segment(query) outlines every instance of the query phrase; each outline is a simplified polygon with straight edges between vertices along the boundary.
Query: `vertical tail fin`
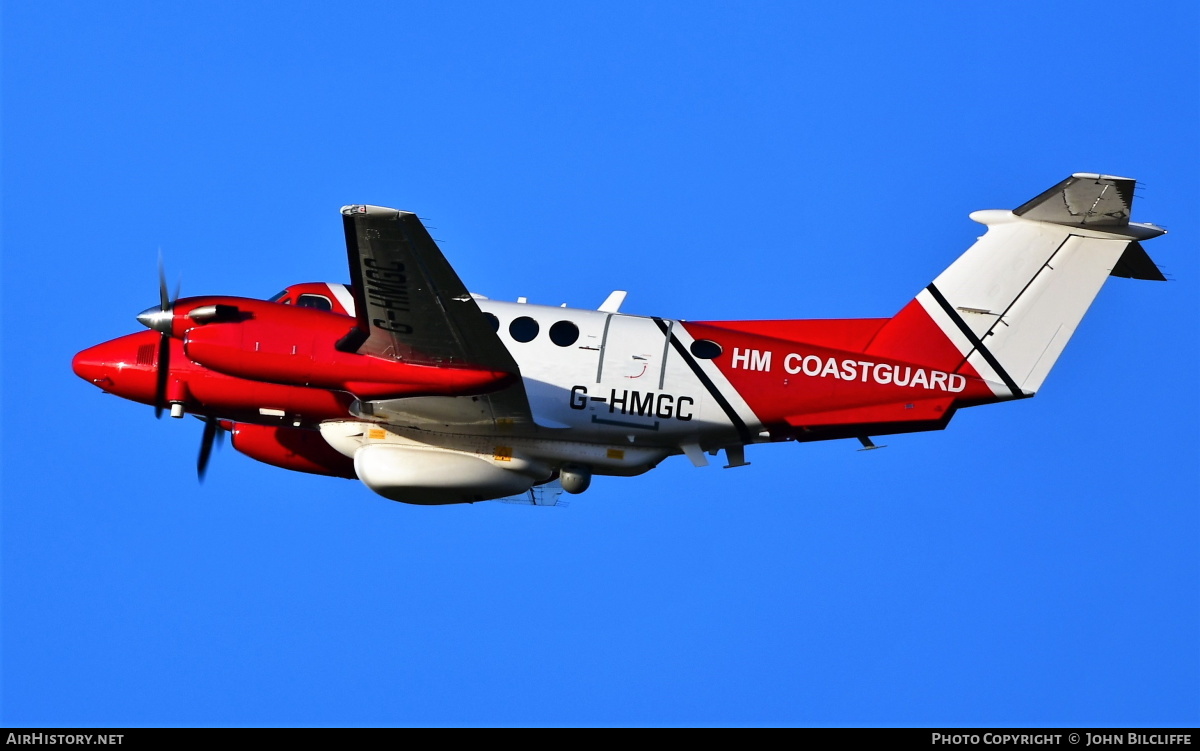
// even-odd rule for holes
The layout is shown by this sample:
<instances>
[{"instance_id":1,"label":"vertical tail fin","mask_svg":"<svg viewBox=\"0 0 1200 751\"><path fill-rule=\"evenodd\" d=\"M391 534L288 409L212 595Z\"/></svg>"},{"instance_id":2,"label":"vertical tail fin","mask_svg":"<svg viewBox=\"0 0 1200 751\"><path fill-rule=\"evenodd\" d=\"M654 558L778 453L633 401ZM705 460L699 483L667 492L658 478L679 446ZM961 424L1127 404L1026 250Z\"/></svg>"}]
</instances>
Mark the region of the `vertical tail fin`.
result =
<instances>
[{"instance_id":1,"label":"vertical tail fin","mask_svg":"<svg viewBox=\"0 0 1200 751\"><path fill-rule=\"evenodd\" d=\"M1162 228L1129 222L1135 180L1087 173L1077 173L1013 211L976 211L970 218L987 226L987 232L884 327L865 350L870 353L912 361L987 380L997 398L1020 398L1037 392L1109 274L1156 280L1164 278L1137 241L1163 235Z\"/></svg>"}]
</instances>

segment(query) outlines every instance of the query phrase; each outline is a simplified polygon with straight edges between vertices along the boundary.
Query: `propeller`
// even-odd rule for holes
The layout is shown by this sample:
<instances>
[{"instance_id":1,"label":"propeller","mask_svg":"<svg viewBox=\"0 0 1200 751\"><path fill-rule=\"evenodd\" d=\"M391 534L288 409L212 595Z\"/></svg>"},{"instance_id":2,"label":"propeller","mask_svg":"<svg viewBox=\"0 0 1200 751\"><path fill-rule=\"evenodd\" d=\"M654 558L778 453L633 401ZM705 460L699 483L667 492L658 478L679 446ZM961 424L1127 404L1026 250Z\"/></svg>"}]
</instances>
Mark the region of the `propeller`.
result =
<instances>
[{"instance_id":1,"label":"propeller","mask_svg":"<svg viewBox=\"0 0 1200 751\"><path fill-rule=\"evenodd\" d=\"M159 304L139 313L136 319L148 328L160 333L158 352L154 406L156 418L160 418L167 405L167 393L170 375L170 343L173 326L174 312L173 308L180 295L181 282L177 282L173 297L169 295L161 250L158 259L158 278ZM199 415L194 415L204 423L197 463L197 479L203 482L214 445L222 444L224 431L218 418ZM221 319L237 315L237 308L226 305L215 305L193 311L195 320Z\"/></svg>"},{"instance_id":2,"label":"propeller","mask_svg":"<svg viewBox=\"0 0 1200 751\"><path fill-rule=\"evenodd\" d=\"M169 297L162 256L160 251L158 262L159 293L160 301L159 306L149 308L138 315L137 320L147 327L160 333L157 362L155 398L155 416L160 419L166 403L166 394L170 372L170 343L173 312L173 300L178 298L180 290L180 282L176 286L174 298Z\"/></svg>"},{"instance_id":3,"label":"propeller","mask_svg":"<svg viewBox=\"0 0 1200 751\"><path fill-rule=\"evenodd\" d=\"M214 443L219 446L222 442L224 433L217 418L211 417L199 417L205 424L197 464L197 472L198 480L202 482L205 476L207 467L212 451Z\"/></svg>"},{"instance_id":4,"label":"propeller","mask_svg":"<svg viewBox=\"0 0 1200 751\"><path fill-rule=\"evenodd\" d=\"M165 398L169 375L170 336L166 334L160 334L157 363L158 370L156 374L155 407L155 418L160 420L165 404Z\"/></svg>"}]
</instances>

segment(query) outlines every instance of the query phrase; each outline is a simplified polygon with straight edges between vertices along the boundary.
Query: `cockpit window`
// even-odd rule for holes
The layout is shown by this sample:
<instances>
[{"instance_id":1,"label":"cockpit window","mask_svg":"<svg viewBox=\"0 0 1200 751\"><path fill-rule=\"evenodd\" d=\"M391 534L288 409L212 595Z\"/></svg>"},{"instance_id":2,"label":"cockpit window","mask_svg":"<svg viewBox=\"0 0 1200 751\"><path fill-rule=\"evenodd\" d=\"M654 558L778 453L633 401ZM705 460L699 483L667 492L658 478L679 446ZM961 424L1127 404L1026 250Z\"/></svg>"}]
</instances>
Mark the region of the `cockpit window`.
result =
<instances>
[{"instance_id":1,"label":"cockpit window","mask_svg":"<svg viewBox=\"0 0 1200 751\"><path fill-rule=\"evenodd\" d=\"M281 302L288 294L288 290L286 289L269 298L269 302Z\"/></svg>"},{"instance_id":2,"label":"cockpit window","mask_svg":"<svg viewBox=\"0 0 1200 751\"><path fill-rule=\"evenodd\" d=\"M332 305L330 300L326 297L320 295L310 294L301 294L297 302L297 306L311 308L323 311L332 311Z\"/></svg>"}]
</instances>

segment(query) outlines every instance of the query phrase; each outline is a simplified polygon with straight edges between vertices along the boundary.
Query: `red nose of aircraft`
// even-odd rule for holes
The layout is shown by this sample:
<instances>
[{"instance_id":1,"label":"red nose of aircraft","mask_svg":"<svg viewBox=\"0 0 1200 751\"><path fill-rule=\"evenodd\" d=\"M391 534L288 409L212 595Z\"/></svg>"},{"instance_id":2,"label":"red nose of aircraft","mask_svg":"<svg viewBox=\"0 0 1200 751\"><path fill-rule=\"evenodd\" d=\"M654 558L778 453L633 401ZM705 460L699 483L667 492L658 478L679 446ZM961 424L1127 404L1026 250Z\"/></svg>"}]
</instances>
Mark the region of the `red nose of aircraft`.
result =
<instances>
[{"instance_id":1,"label":"red nose of aircraft","mask_svg":"<svg viewBox=\"0 0 1200 751\"><path fill-rule=\"evenodd\" d=\"M107 392L140 402L153 403L155 396L155 365L158 336L154 331L145 331L125 336L91 347L80 352L73 358L72 367L77 376Z\"/></svg>"}]
</instances>

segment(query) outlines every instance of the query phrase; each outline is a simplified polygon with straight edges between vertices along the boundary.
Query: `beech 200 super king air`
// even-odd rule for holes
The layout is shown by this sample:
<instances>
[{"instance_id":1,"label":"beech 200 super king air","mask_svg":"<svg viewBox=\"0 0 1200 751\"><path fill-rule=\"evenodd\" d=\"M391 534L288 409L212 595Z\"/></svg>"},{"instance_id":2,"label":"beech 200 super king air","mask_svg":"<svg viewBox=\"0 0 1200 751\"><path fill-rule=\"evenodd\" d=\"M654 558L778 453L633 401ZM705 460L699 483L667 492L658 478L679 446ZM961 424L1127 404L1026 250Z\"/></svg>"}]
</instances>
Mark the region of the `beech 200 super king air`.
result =
<instances>
[{"instance_id":1,"label":"beech 200 super king air","mask_svg":"<svg viewBox=\"0 0 1200 751\"><path fill-rule=\"evenodd\" d=\"M615 292L597 311L501 302L470 294L415 214L363 204L342 208L351 284L296 284L270 300L211 296L169 300L160 274L160 303L137 317L149 329L101 344L75 355L74 372L105 391L205 421L198 468L202 476L215 439L230 431L236 450L282 468L360 480L379 495L408 503L445 504L514 497L551 505L561 490L582 493L595 475L635 476L680 453L698 467L723 450L727 468L744 465L746 444L855 438L868 448L876 435L944 429L957 409L1035 395L1108 276L1163 280L1140 242L1165 233L1159 226L1129 222L1135 180L1080 172L1015 209L974 212L987 233L892 318L696 322L619 314L625 292Z\"/></svg>"}]
</instances>

